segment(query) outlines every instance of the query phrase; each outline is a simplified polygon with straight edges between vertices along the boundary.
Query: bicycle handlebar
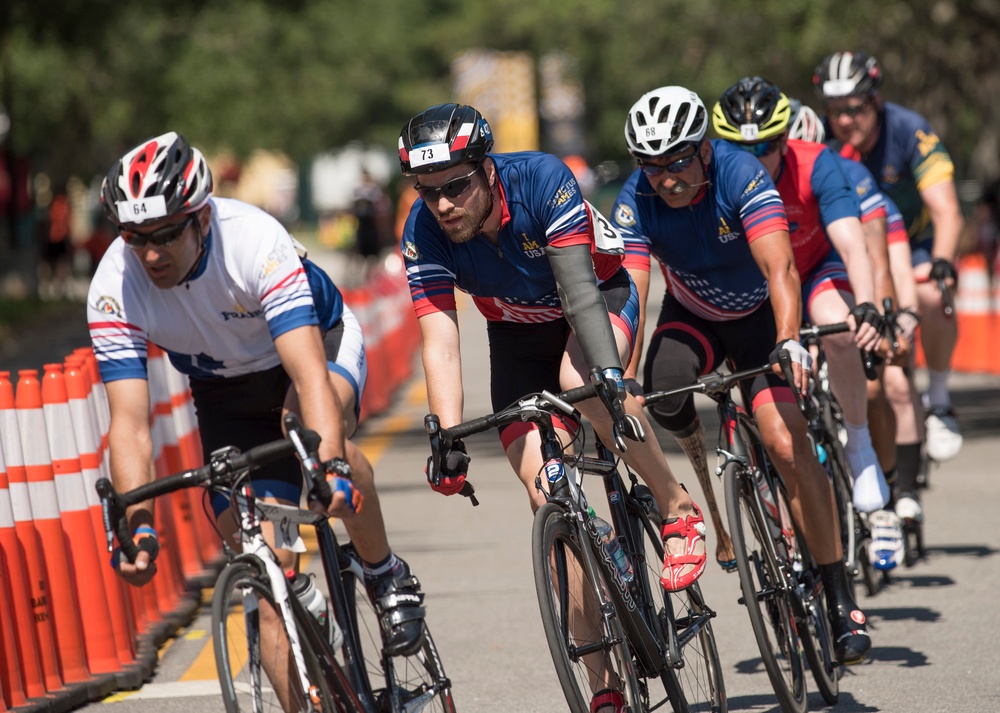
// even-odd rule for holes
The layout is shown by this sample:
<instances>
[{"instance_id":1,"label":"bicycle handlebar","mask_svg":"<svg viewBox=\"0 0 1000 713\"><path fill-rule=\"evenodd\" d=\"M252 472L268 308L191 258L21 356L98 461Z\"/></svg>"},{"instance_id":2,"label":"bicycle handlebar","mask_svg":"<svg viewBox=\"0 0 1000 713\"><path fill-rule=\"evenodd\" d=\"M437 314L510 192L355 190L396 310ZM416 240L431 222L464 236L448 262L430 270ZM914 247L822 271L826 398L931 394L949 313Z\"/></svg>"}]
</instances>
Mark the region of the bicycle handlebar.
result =
<instances>
[{"instance_id":1,"label":"bicycle handlebar","mask_svg":"<svg viewBox=\"0 0 1000 713\"><path fill-rule=\"evenodd\" d=\"M545 391L530 394L511 406L499 411L445 428L441 427L439 417L435 414L427 414L424 420L431 447L431 456L428 460L428 476L435 485L439 483L442 474L440 468L442 453L449 448L456 440L472 435L520 421L535 422L550 422L552 414L563 414L578 422L581 416L572 404L598 396L603 382L586 385L555 394ZM474 494L476 489L467 480L459 494L469 498L474 507L479 504Z\"/></svg>"},{"instance_id":2,"label":"bicycle handlebar","mask_svg":"<svg viewBox=\"0 0 1000 713\"><path fill-rule=\"evenodd\" d=\"M332 501L332 494L317 453L321 437L314 431L303 428L295 414L288 413L284 420L289 437L263 444L242 452L232 446L212 452L206 465L161 478L123 493L116 491L110 479L102 478L97 481L96 488L101 501L104 524L109 550L113 544L112 536L118 541L123 557L131 564L141 550L150 552L151 559L155 559L156 553L149 544L142 544L152 538L144 538L138 545L133 538L127 516L127 507L183 489L204 484L221 485L233 482L233 476L253 470L293 454L300 456L309 486L310 498L314 497L327 507Z\"/></svg>"},{"instance_id":3,"label":"bicycle handlebar","mask_svg":"<svg viewBox=\"0 0 1000 713\"><path fill-rule=\"evenodd\" d=\"M824 325L812 325L800 328L799 335L801 339L810 340L825 336L852 331L847 322L842 322ZM872 351L866 351L862 350L860 353L863 369L867 380L874 381L878 378L876 357Z\"/></svg>"}]
</instances>

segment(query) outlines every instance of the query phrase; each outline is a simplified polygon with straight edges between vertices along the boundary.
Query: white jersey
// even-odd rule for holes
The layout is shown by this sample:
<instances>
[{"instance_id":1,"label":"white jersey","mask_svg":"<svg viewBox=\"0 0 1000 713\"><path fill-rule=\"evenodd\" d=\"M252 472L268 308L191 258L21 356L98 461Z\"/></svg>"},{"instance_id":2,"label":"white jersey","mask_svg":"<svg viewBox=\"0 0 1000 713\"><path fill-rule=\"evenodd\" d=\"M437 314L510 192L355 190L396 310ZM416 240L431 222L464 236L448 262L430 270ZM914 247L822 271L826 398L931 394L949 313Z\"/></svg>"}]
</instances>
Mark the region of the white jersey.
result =
<instances>
[{"instance_id":1,"label":"white jersey","mask_svg":"<svg viewBox=\"0 0 1000 713\"><path fill-rule=\"evenodd\" d=\"M273 339L302 325L317 325L324 333L341 319L344 307L340 293L325 272L297 255L293 239L277 220L261 210L236 200L211 198L212 216L204 253L193 277L182 285L163 290L153 285L136 254L120 237L108 248L89 287L88 318L92 341L104 382L128 378L146 378L147 340L166 350L176 369L194 378L232 377L266 370L281 364Z\"/></svg>"}]
</instances>

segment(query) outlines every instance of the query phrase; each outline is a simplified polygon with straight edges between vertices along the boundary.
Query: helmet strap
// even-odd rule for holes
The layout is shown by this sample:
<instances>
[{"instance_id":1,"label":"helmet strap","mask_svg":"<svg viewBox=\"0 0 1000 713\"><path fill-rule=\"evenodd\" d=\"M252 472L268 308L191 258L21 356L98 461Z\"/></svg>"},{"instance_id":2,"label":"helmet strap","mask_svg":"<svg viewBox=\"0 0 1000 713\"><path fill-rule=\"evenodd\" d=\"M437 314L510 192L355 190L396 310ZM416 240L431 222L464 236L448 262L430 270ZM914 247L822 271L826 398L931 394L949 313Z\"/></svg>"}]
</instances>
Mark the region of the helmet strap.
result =
<instances>
[{"instance_id":1,"label":"helmet strap","mask_svg":"<svg viewBox=\"0 0 1000 713\"><path fill-rule=\"evenodd\" d=\"M205 254L207 241L202 231L200 218L194 221L197 233L199 245L199 252L190 269L185 275L177 284L177 286L184 285L188 290L190 287L190 281L194 276Z\"/></svg>"},{"instance_id":2,"label":"helmet strap","mask_svg":"<svg viewBox=\"0 0 1000 713\"><path fill-rule=\"evenodd\" d=\"M476 232L481 233L486 222L493 212L495 205L495 198L494 193L495 185L490 184L488 175L485 170L484 161L479 163L479 168L486 183L489 193L489 201L488 208L478 226Z\"/></svg>"}]
</instances>

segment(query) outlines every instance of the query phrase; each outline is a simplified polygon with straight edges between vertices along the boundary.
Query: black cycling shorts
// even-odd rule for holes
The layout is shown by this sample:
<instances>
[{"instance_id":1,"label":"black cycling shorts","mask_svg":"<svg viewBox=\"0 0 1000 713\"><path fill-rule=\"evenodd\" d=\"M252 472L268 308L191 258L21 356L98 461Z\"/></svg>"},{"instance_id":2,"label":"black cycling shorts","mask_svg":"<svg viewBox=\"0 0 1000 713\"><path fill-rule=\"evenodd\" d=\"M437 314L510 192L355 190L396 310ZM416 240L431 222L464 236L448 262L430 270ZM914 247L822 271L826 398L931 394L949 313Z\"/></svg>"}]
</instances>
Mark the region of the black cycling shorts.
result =
<instances>
[{"instance_id":1,"label":"black cycling shorts","mask_svg":"<svg viewBox=\"0 0 1000 713\"><path fill-rule=\"evenodd\" d=\"M268 370L235 377L214 379L189 379L205 461L214 450L233 445L242 451L283 437L281 418L282 409L291 384L290 378L282 366L278 365ZM296 503L300 500L302 488L302 474L296 457L290 456L266 465L252 472L251 479L257 497L272 497ZM344 329L344 322L339 322L324 335L324 346L329 361L335 361ZM228 499L220 495L213 495L212 505L217 517L229 504Z\"/></svg>"},{"instance_id":2,"label":"black cycling shorts","mask_svg":"<svg viewBox=\"0 0 1000 713\"><path fill-rule=\"evenodd\" d=\"M733 371L758 367L768 362L776 341L776 328L771 304L766 301L754 312L744 318L727 321L708 321L694 315L667 292L646 356L644 372L644 390L648 392L672 389L692 384L698 377L717 369L725 360ZM691 394L661 400L650 408L654 419L667 431L680 434L688 431L697 414ZM770 373L753 378L744 388L754 408L766 402L794 402L794 396L781 376Z\"/></svg>"},{"instance_id":3,"label":"black cycling shorts","mask_svg":"<svg viewBox=\"0 0 1000 713\"><path fill-rule=\"evenodd\" d=\"M498 411L529 394L545 390L555 393L561 391L559 376L561 363L572 331L566 319L542 323L488 322L487 328L490 351L491 379L491 398L493 410ZM633 286L626 272L622 270L599 286L610 314L617 315L623 312L633 295ZM510 426L499 429L501 434Z\"/></svg>"}]
</instances>

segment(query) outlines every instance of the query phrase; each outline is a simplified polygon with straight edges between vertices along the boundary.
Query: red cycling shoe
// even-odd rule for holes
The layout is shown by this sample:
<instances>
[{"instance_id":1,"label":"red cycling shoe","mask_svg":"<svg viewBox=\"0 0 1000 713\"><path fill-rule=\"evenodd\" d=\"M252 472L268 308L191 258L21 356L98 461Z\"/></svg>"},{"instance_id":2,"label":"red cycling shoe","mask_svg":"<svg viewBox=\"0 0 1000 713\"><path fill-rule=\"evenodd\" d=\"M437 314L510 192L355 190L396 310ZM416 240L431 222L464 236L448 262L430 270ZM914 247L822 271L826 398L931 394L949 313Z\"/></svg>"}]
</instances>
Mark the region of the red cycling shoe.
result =
<instances>
[{"instance_id":1,"label":"red cycling shoe","mask_svg":"<svg viewBox=\"0 0 1000 713\"><path fill-rule=\"evenodd\" d=\"M626 713L626 707L624 699L620 691L608 689L604 689L594 695L590 708L591 713Z\"/></svg>"},{"instance_id":2,"label":"red cycling shoe","mask_svg":"<svg viewBox=\"0 0 1000 713\"><path fill-rule=\"evenodd\" d=\"M696 505L692 504L694 508L694 514L683 517L664 520L661 526L661 535L664 542L665 553L660 582L664 589L669 592L679 591L693 584L704 571L707 561L705 536L706 530L702 513ZM667 540L671 538L682 538L685 542L685 551L681 554L671 554L667 548Z\"/></svg>"}]
</instances>

